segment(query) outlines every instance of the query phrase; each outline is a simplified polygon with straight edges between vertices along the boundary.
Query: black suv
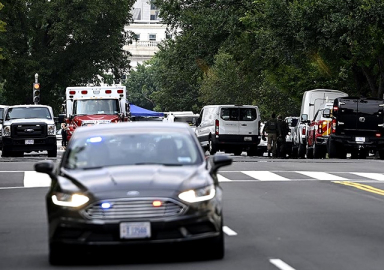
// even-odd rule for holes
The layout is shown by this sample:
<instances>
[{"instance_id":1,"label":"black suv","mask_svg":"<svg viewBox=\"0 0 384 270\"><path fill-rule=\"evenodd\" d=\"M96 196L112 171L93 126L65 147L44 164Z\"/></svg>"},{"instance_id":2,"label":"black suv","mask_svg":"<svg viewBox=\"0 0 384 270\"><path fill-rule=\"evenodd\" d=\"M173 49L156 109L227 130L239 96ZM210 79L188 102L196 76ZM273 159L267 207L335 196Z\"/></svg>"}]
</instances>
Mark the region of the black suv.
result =
<instances>
[{"instance_id":1,"label":"black suv","mask_svg":"<svg viewBox=\"0 0 384 270\"><path fill-rule=\"evenodd\" d=\"M380 159L384 159L384 102L382 99L358 98L344 97L335 99L333 105L333 111L332 128L327 147L329 158L346 158L346 153L351 153L351 158L365 158L370 150L379 153Z\"/></svg>"}]
</instances>

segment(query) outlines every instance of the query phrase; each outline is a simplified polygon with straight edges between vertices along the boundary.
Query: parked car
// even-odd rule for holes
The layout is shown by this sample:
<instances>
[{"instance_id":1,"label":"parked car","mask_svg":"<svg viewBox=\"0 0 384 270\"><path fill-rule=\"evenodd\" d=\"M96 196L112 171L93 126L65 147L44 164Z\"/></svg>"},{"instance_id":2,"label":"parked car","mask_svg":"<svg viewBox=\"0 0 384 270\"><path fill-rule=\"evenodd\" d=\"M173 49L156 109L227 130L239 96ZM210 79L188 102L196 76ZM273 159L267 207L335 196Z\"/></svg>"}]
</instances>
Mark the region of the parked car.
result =
<instances>
[{"instance_id":1,"label":"parked car","mask_svg":"<svg viewBox=\"0 0 384 270\"><path fill-rule=\"evenodd\" d=\"M292 152L300 158L304 158L306 153L307 135L309 124L309 120L313 119L314 115L320 107L322 107L324 103L331 101L338 97L344 97L349 95L341 91L336 90L324 89L315 89L304 92L301 106L300 117L299 122L293 130L293 147Z\"/></svg>"},{"instance_id":2,"label":"parked car","mask_svg":"<svg viewBox=\"0 0 384 270\"><path fill-rule=\"evenodd\" d=\"M328 140L331 130L331 124L332 120L331 115L331 111L333 106L333 102L329 102L324 104L324 106L317 111L313 119L310 123L308 129L308 133L307 131L308 136L306 148L306 154L307 158L325 158L327 151L327 144Z\"/></svg>"},{"instance_id":3,"label":"parked car","mask_svg":"<svg viewBox=\"0 0 384 270\"><path fill-rule=\"evenodd\" d=\"M37 152L48 151L48 157L57 157L57 148L56 127L52 107L44 105L14 105L8 107L4 113L2 136L2 156L6 157L14 155L19 156L23 156L25 152L30 152L35 151Z\"/></svg>"},{"instance_id":4,"label":"parked car","mask_svg":"<svg viewBox=\"0 0 384 270\"><path fill-rule=\"evenodd\" d=\"M268 134L269 133L265 132L265 140L261 139L260 142L257 147L257 156L263 156L265 152L266 153L268 152L267 147L267 140ZM260 127L260 134L263 135L265 124L265 122L261 122Z\"/></svg>"},{"instance_id":5,"label":"parked car","mask_svg":"<svg viewBox=\"0 0 384 270\"><path fill-rule=\"evenodd\" d=\"M209 106L204 106L199 115L196 125L196 135L203 148L213 154L220 150L229 153L234 153L234 155L239 155L245 150L249 156L253 156L257 154L258 145L260 142L260 115L258 106L248 105L207 105Z\"/></svg>"},{"instance_id":6,"label":"parked car","mask_svg":"<svg viewBox=\"0 0 384 270\"><path fill-rule=\"evenodd\" d=\"M4 113L7 107L8 109L8 106L4 105L0 105L0 147L2 147L2 131L3 127Z\"/></svg>"},{"instance_id":7,"label":"parked car","mask_svg":"<svg viewBox=\"0 0 384 270\"><path fill-rule=\"evenodd\" d=\"M293 157L292 149L293 147L293 131L297 124L299 120L299 117L287 116L289 117L285 117L284 121L288 124L289 130L288 134L286 136L286 153L288 157Z\"/></svg>"},{"instance_id":8,"label":"parked car","mask_svg":"<svg viewBox=\"0 0 384 270\"><path fill-rule=\"evenodd\" d=\"M342 97L334 100L333 107L332 129L328 141L327 147L329 158L346 158L346 153L351 153L351 158L366 158L369 152L375 153L378 152L380 159L384 159L384 99Z\"/></svg>"},{"instance_id":9,"label":"parked car","mask_svg":"<svg viewBox=\"0 0 384 270\"><path fill-rule=\"evenodd\" d=\"M41 161L35 164L35 171L49 175L52 180L51 187L46 196L46 202L49 227L49 260L51 264L59 264L70 258L69 254L79 248L90 249L94 247L149 245L163 243L200 243L199 249L193 252L203 253L220 260L224 255L224 244L222 202L223 192L216 175L219 168L231 164L232 159L226 155L215 155L206 159L197 139L191 128L184 123L137 122L108 125L98 125L77 129L70 141L57 169L53 160Z\"/></svg>"}]
</instances>

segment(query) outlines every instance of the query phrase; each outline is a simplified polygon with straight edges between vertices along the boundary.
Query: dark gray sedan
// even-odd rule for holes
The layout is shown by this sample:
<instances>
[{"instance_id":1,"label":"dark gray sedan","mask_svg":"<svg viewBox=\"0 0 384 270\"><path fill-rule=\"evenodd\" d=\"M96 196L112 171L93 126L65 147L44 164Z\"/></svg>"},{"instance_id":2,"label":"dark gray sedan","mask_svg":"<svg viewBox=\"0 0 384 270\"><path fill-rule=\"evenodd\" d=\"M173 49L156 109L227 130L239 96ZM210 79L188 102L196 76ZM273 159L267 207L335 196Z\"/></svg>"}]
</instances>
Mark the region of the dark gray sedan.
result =
<instances>
[{"instance_id":1,"label":"dark gray sedan","mask_svg":"<svg viewBox=\"0 0 384 270\"><path fill-rule=\"evenodd\" d=\"M224 244L222 210L222 190L215 175L220 167L231 164L232 160L226 155L216 155L206 159L202 149L193 132L187 124L181 123L138 122L92 126L76 129L58 167L51 161L43 161L35 164L35 171L49 174L52 180L51 187L46 197L46 201L49 224L49 259L51 264L59 264L68 257L62 255L80 248L85 248L117 246L121 247L145 244L190 242L203 244L197 251L207 253L213 259L221 259L224 255Z\"/></svg>"}]
</instances>

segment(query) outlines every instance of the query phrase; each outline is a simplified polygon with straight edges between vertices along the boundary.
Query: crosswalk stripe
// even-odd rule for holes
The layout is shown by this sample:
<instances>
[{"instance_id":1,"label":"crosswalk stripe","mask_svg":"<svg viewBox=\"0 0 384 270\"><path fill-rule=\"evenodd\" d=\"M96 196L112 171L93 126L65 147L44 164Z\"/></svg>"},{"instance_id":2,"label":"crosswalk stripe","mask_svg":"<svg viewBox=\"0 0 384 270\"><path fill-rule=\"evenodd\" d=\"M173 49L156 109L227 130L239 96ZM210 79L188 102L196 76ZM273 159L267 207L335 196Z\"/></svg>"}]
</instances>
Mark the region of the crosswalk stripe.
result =
<instances>
[{"instance_id":1,"label":"crosswalk stripe","mask_svg":"<svg viewBox=\"0 0 384 270\"><path fill-rule=\"evenodd\" d=\"M362 177L363 177L371 179L380 181L384 181L384 175L379 173L351 173Z\"/></svg>"},{"instance_id":2,"label":"crosswalk stripe","mask_svg":"<svg viewBox=\"0 0 384 270\"><path fill-rule=\"evenodd\" d=\"M268 171L240 171L243 173L247 175L260 181L290 181L289 179L281 176L272 172Z\"/></svg>"},{"instance_id":3,"label":"crosswalk stripe","mask_svg":"<svg viewBox=\"0 0 384 270\"><path fill-rule=\"evenodd\" d=\"M331 180L329 181L336 180L340 180L340 181L344 180L348 180L349 179L345 178L328 173L322 172L301 171L300 171L295 171L298 173L303 174L312 178L319 180Z\"/></svg>"},{"instance_id":4,"label":"crosswalk stripe","mask_svg":"<svg viewBox=\"0 0 384 270\"><path fill-rule=\"evenodd\" d=\"M51 182L51 180L49 176L47 174L35 172L36 171L25 171L24 174L24 187L46 187L50 186Z\"/></svg>"},{"instance_id":5,"label":"crosswalk stripe","mask_svg":"<svg viewBox=\"0 0 384 270\"><path fill-rule=\"evenodd\" d=\"M233 181L219 174L217 174L218 180L220 182L230 182Z\"/></svg>"}]
</instances>

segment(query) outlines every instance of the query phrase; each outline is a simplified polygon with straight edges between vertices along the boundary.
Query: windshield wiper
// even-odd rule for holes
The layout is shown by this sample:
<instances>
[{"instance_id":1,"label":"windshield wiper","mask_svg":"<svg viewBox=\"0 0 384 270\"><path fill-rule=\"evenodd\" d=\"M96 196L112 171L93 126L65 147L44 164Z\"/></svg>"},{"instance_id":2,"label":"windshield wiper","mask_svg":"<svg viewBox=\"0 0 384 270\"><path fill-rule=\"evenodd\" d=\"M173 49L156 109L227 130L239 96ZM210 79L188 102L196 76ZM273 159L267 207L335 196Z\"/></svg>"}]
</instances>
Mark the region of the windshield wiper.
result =
<instances>
[{"instance_id":1,"label":"windshield wiper","mask_svg":"<svg viewBox=\"0 0 384 270\"><path fill-rule=\"evenodd\" d=\"M91 170L105 168L102 166L95 166L93 167L88 167L80 168L83 170Z\"/></svg>"},{"instance_id":2,"label":"windshield wiper","mask_svg":"<svg viewBox=\"0 0 384 270\"><path fill-rule=\"evenodd\" d=\"M183 166L183 164L169 163L164 163L148 162L143 162L139 163L135 163L132 165L156 165L171 166Z\"/></svg>"}]
</instances>

